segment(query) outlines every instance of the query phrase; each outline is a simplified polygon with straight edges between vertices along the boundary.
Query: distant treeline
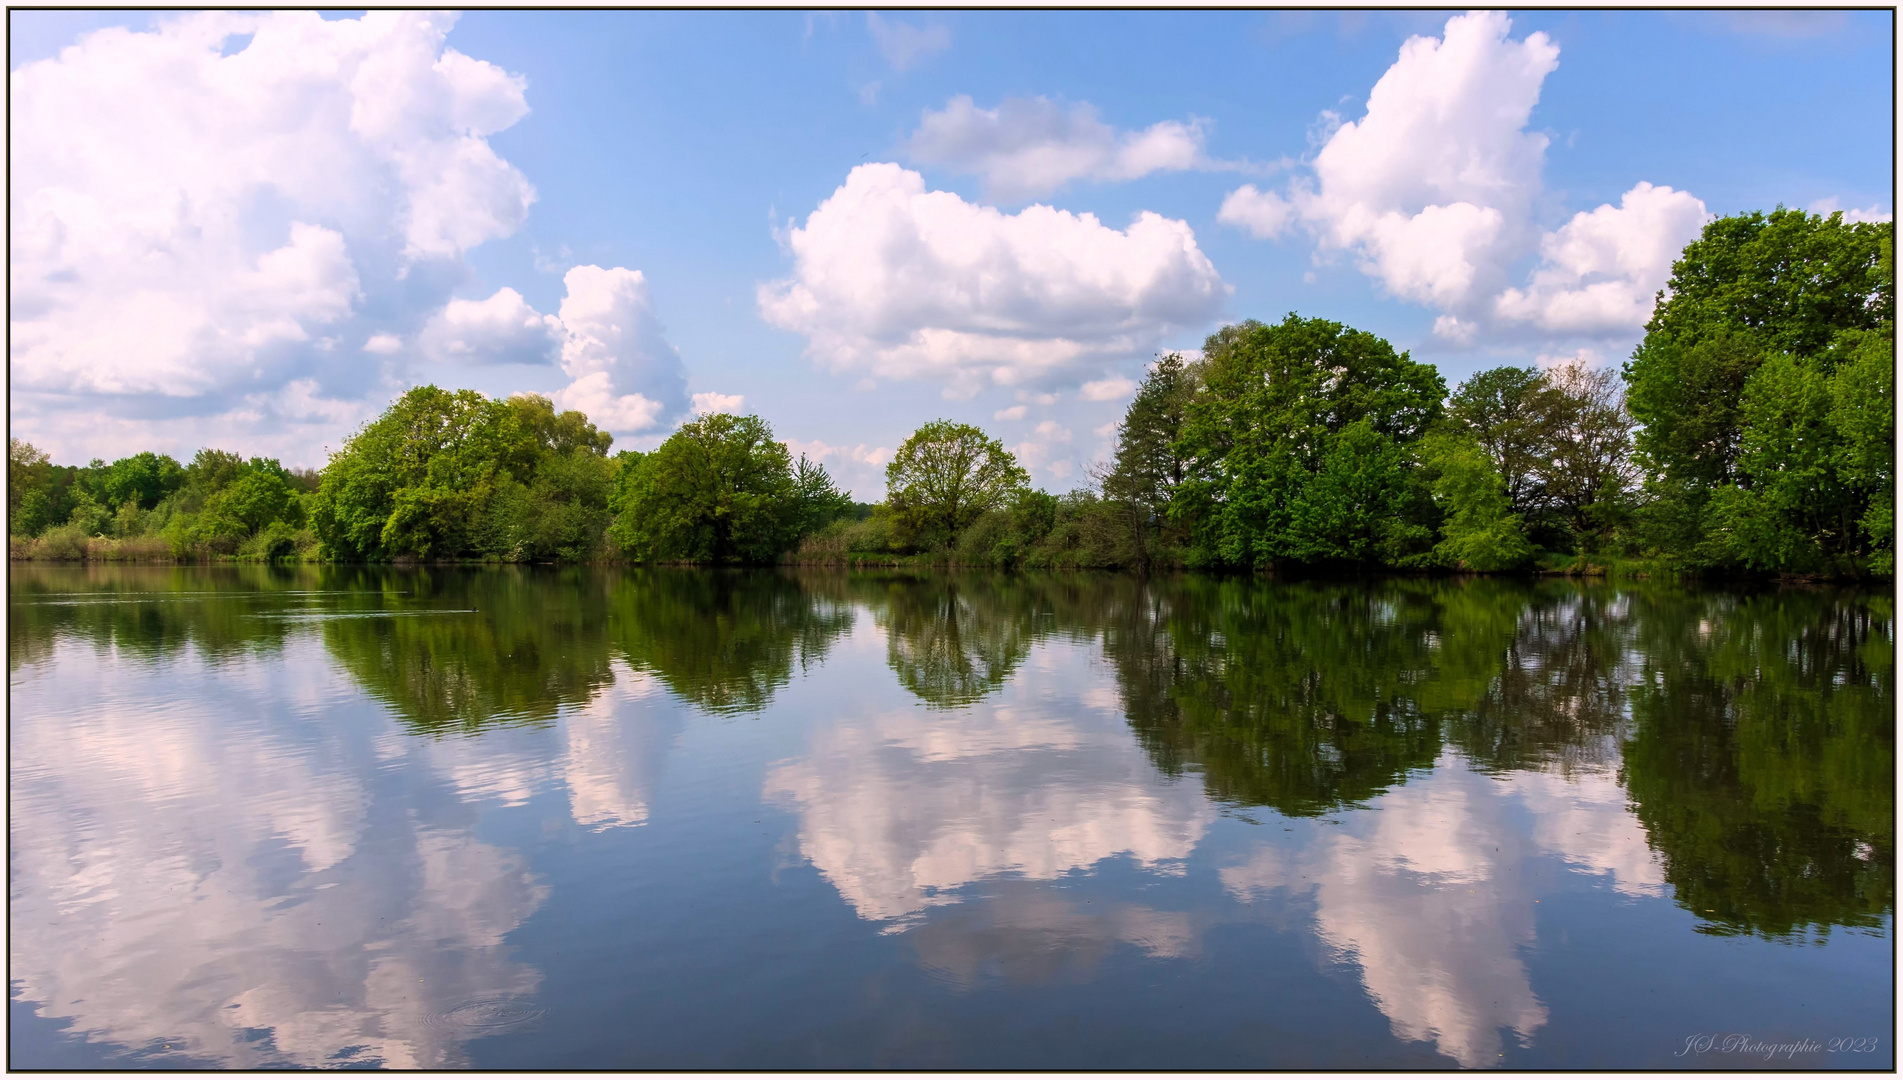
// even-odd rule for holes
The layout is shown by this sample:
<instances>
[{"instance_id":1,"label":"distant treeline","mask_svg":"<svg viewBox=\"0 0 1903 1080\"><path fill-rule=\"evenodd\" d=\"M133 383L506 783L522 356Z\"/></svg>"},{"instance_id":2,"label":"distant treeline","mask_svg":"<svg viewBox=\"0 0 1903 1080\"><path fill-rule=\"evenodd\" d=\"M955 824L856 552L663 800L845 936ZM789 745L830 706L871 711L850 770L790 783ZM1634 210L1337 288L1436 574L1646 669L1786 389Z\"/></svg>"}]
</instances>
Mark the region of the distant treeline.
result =
<instances>
[{"instance_id":1,"label":"distant treeline","mask_svg":"<svg viewBox=\"0 0 1903 1080\"><path fill-rule=\"evenodd\" d=\"M10 446L9 524L15 558L295 558L341 560L615 561L706 564L935 562L985 566L1238 569L1576 570L1635 562L1681 571L1860 577L1894 572L1894 227L1782 210L1716 219L1685 249L1632 357L1619 373L1571 362L1548 369L1504 367L1478 373L1449 392L1440 374L1370 333L1292 314L1273 326L1250 320L1211 334L1199 358L1160 357L1119 424L1114 457L1063 496L1036 490L1014 455L979 428L940 419L915 430L887 465L884 501L854 505L817 462L793 457L760 417L717 414L686 423L653 451L609 454L612 437L543 398L415 388L349 439L318 474L285 470L276 462L205 449L187 466L153 453L63 468L17 439Z\"/></svg>"}]
</instances>

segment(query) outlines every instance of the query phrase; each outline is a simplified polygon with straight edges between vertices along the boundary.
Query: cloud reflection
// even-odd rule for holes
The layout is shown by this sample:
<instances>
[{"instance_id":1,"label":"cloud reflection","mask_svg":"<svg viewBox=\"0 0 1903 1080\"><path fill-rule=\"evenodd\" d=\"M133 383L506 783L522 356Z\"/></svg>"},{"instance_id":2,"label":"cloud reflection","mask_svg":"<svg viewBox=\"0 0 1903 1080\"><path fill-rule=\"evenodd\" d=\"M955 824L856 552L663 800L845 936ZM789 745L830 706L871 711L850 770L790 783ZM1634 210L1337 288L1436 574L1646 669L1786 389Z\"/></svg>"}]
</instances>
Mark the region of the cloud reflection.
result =
<instances>
[{"instance_id":1,"label":"cloud reflection","mask_svg":"<svg viewBox=\"0 0 1903 1080\"><path fill-rule=\"evenodd\" d=\"M769 770L764 793L800 814L800 849L862 917L903 929L916 925L927 908L952 903L960 887L1003 873L1047 881L1121 854L1154 871L1177 872L1213 819L1215 811L1195 785L1169 782L1157 773L1112 710L1075 707L1078 696L1050 683L1077 678L1089 665L1068 663L1043 686L1052 697L1042 700L1022 683L1009 684L996 698L954 712L916 707L836 720L817 729L805 754Z\"/></svg>"},{"instance_id":2,"label":"cloud reflection","mask_svg":"<svg viewBox=\"0 0 1903 1080\"><path fill-rule=\"evenodd\" d=\"M1260 846L1248 860L1220 871L1224 886L1239 900L1259 902L1280 889L1313 895L1317 933L1339 961L1359 967L1366 990L1402 1040L1428 1041L1467 1068L1498 1063L1504 1028L1526 1045L1549 1016L1531 984L1521 953L1534 943L1539 857L1556 856L1574 871L1609 876L1612 888L1626 895L1656 895L1663 891L1662 871L1614 776L1601 773L1486 775L1452 751L1443 754L1431 773L1420 773L1331 826L1314 829L1308 842Z\"/></svg>"},{"instance_id":3,"label":"cloud reflection","mask_svg":"<svg viewBox=\"0 0 1903 1080\"><path fill-rule=\"evenodd\" d=\"M128 667L94 664L88 685L13 684L13 768L10 974L23 997L77 1034L149 1052L161 1049L235 1068L375 1063L395 1069L466 1065L456 1029L437 1020L463 1001L534 993L540 973L509 958L502 940L548 896L518 855L486 843L376 768L374 749L345 718L354 695L312 642L293 643L270 662L227 661L215 670L190 654L174 661L163 683ZM173 696L153 701L158 684Z\"/></svg>"}]
</instances>

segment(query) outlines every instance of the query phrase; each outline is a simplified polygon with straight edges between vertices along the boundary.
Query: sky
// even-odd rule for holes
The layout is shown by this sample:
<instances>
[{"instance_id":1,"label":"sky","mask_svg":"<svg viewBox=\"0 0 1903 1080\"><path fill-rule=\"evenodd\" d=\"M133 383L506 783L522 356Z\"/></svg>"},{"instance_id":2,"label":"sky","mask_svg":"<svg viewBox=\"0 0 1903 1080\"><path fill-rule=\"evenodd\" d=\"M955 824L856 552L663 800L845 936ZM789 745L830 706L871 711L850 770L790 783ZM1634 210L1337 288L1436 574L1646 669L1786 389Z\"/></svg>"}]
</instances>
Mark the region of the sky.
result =
<instances>
[{"instance_id":1,"label":"sky","mask_svg":"<svg viewBox=\"0 0 1903 1080\"><path fill-rule=\"evenodd\" d=\"M1243 318L1323 317L1380 334L1455 383L1499 364L1618 363L1630 354L1675 255L1712 217L1788 206L1886 221L1894 207L1891 12L750 12L182 13L10 11L10 430L70 464L153 449L185 459L206 445L313 468L407 388L427 383L497 394L540 392L616 434L616 448L650 449L681 423L712 410L756 413L864 500L882 496L882 466L911 430L939 416L980 425L1009 445L1048 491L1084 485L1150 362Z\"/></svg>"}]
</instances>

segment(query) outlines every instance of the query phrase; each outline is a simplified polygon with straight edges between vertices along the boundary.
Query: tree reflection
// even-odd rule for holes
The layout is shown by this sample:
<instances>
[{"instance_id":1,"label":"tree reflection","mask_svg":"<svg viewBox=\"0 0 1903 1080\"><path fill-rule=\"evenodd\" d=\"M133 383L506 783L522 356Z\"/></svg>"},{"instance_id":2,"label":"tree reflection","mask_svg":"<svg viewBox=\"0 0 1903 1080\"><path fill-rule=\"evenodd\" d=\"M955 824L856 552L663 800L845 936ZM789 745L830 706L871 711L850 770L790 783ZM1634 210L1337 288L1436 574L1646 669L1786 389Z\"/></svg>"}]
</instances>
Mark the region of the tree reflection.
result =
<instances>
[{"instance_id":1,"label":"tree reflection","mask_svg":"<svg viewBox=\"0 0 1903 1080\"><path fill-rule=\"evenodd\" d=\"M214 663L233 656L281 650L288 624L262 615L303 604L310 593L326 589L330 575L315 567L242 566L223 568L128 566L114 563L76 566L12 566L8 600L9 670L45 659L62 637L141 660L171 657L189 648Z\"/></svg>"},{"instance_id":2,"label":"tree reflection","mask_svg":"<svg viewBox=\"0 0 1903 1080\"><path fill-rule=\"evenodd\" d=\"M616 576L608 591L608 641L635 669L651 671L677 696L717 714L763 710L776 691L790 682L796 665L802 670L822 658L835 639L851 628L854 614L841 595L816 581L805 584L786 574L756 571L688 572L649 569Z\"/></svg>"},{"instance_id":3,"label":"tree reflection","mask_svg":"<svg viewBox=\"0 0 1903 1080\"><path fill-rule=\"evenodd\" d=\"M854 595L872 608L876 621L888 634L888 662L902 686L936 709L969 706L1001 688L1027 656L1036 637L1039 612L1050 626L1053 613L1033 580L1004 575L974 575L918 577L894 575L857 581Z\"/></svg>"},{"instance_id":4,"label":"tree reflection","mask_svg":"<svg viewBox=\"0 0 1903 1080\"><path fill-rule=\"evenodd\" d=\"M1431 595L1410 581L1380 585L1284 584L1247 580L1180 579L1151 583L1117 610L1103 637L1130 723L1160 769L1171 775L1197 770L1212 796L1228 801L1269 806L1291 815L1313 815L1371 796L1402 780L1408 770L1430 766L1442 746L1438 715L1448 703L1472 701L1488 684L1465 650L1443 650L1435 635L1440 626Z\"/></svg>"},{"instance_id":5,"label":"tree reflection","mask_svg":"<svg viewBox=\"0 0 1903 1080\"><path fill-rule=\"evenodd\" d=\"M1789 590L1741 598L1719 595L1646 597L1638 624L1643 668L1632 696L1633 736L1624 746L1624 780L1680 903L1707 920L1706 932L1784 936L1836 926L1878 926L1894 904L1894 614L1889 597Z\"/></svg>"},{"instance_id":6,"label":"tree reflection","mask_svg":"<svg viewBox=\"0 0 1903 1080\"><path fill-rule=\"evenodd\" d=\"M335 598L320 623L325 647L363 687L389 707L411 730L421 733L475 732L497 724L547 723L562 706L581 706L612 680L604 631L608 613L597 583L585 570L539 571L510 567L478 571L416 571L379 581L368 571L354 582L360 587ZM377 584L402 585L402 590L372 588Z\"/></svg>"}]
</instances>

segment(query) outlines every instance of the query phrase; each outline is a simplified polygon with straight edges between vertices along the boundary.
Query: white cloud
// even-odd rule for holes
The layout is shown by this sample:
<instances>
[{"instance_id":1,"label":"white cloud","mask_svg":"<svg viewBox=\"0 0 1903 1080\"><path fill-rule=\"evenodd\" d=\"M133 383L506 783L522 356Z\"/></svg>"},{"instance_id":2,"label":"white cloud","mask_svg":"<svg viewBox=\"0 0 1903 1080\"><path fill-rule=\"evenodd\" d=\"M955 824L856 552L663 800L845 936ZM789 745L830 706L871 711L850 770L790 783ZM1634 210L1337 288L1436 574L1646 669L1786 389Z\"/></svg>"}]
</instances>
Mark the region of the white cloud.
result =
<instances>
[{"instance_id":1,"label":"white cloud","mask_svg":"<svg viewBox=\"0 0 1903 1080\"><path fill-rule=\"evenodd\" d=\"M692 412L698 416L702 416L719 413L738 414L744 405L744 395L728 395L715 392L705 392L692 395Z\"/></svg>"},{"instance_id":2,"label":"white cloud","mask_svg":"<svg viewBox=\"0 0 1903 1080\"><path fill-rule=\"evenodd\" d=\"M1349 121L1327 112L1312 138L1319 143L1311 177L1297 177L1279 194L1246 185L1228 194L1218 220L1268 240L1301 225L1315 237L1319 256L1339 250L1356 256L1359 268L1397 298L1437 308L1434 335L1456 345L1473 345L1484 336L1508 332L1597 337L1634 333L1643 324L1677 254L1709 217L1700 200L1669 187L1639 182L1619 203L1580 213L1554 232L1542 232L1533 219L1548 138L1527 128L1546 76L1558 68L1559 48L1538 31L1516 42L1504 12L1473 12L1448 19L1441 38L1412 36L1370 93L1363 117ZM1520 259L1537 251L1542 259L1523 288L1509 285L1509 273Z\"/></svg>"},{"instance_id":3,"label":"white cloud","mask_svg":"<svg viewBox=\"0 0 1903 1080\"><path fill-rule=\"evenodd\" d=\"M1545 235L1541 243L1542 262L1526 289L1508 288L1495 301L1496 316L1503 321L1528 323L1553 333L1588 334L1639 329L1651 315L1655 295L1669 280L1672 262L1711 218L1703 202L1685 192L1642 182L1624 194L1618 207L1605 204L1590 212L1581 212L1559 230Z\"/></svg>"},{"instance_id":4,"label":"white cloud","mask_svg":"<svg viewBox=\"0 0 1903 1080\"><path fill-rule=\"evenodd\" d=\"M1827 217L1841 210L1844 222L1852 224L1859 223L1876 223L1891 222L1892 212L1881 209L1881 204L1874 204L1864 209L1843 209L1840 200L1834 197L1829 197L1815 201L1807 208L1808 212Z\"/></svg>"},{"instance_id":5,"label":"white cloud","mask_svg":"<svg viewBox=\"0 0 1903 1080\"><path fill-rule=\"evenodd\" d=\"M1027 413L1027 406L1021 404L997 410L993 415L995 421L1018 421L1024 419Z\"/></svg>"},{"instance_id":6,"label":"white cloud","mask_svg":"<svg viewBox=\"0 0 1903 1080\"><path fill-rule=\"evenodd\" d=\"M1203 151L1206 121L1161 121L1141 131L1119 131L1098 119L1094 107L1082 102L1067 109L1045 97L1005 99L996 109L980 109L967 94L952 98L943 110L924 112L920 127L909 139L908 152L912 160L982 177L989 192L1011 201L1053 192L1073 180L1117 181L1134 179L1159 171L1187 170L1206 164Z\"/></svg>"},{"instance_id":7,"label":"white cloud","mask_svg":"<svg viewBox=\"0 0 1903 1080\"><path fill-rule=\"evenodd\" d=\"M400 352L403 347L401 338L391 333L381 332L370 336L363 346L363 351L379 355L392 355Z\"/></svg>"},{"instance_id":8,"label":"white cloud","mask_svg":"<svg viewBox=\"0 0 1903 1080\"><path fill-rule=\"evenodd\" d=\"M1136 389L1138 384L1133 380L1123 376L1114 375L1104 379L1084 383L1081 388L1080 396L1085 400L1098 402L1107 401L1118 401L1130 396Z\"/></svg>"},{"instance_id":9,"label":"white cloud","mask_svg":"<svg viewBox=\"0 0 1903 1080\"><path fill-rule=\"evenodd\" d=\"M1258 239L1273 239L1283 234L1293 222L1294 210L1289 202L1273 192L1261 192L1251 183L1230 193L1224 200L1218 212L1219 222L1243 229Z\"/></svg>"},{"instance_id":10,"label":"white cloud","mask_svg":"<svg viewBox=\"0 0 1903 1080\"><path fill-rule=\"evenodd\" d=\"M663 328L653 316L645 278L642 272L619 267L608 269L590 265L571 268L563 278L567 291L560 307L560 322L566 334L560 350L561 367L574 381L552 397L560 407L583 410L599 426L616 433L635 433L656 425L664 416L678 414L686 403L685 381L678 353L663 335Z\"/></svg>"},{"instance_id":11,"label":"white cloud","mask_svg":"<svg viewBox=\"0 0 1903 1080\"><path fill-rule=\"evenodd\" d=\"M11 369L16 423L28 437L48 433L88 457L92 448L57 434L115 417L215 416L233 433L240 403L266 401L291 382L314 379L319 394L343 400L388 390L383 360L339 363L339 341L375 341L374 358L441 304L466 270L459 259L471 246L513 233L524 222L534 188L486 142L527 113L524 80L445 46L455 15L372 12L360 19L327 20L312 12L194 13L165 18L149 33L110 27L84 36L53 58L24 65L10 74ZM265 414L253 435L283 435L283 418ZM171 435L195 439L206 423L171 421ZM146 421L146 430L166 434L165 421Z\"/></svg>"},{"instance_id":12,"label":"white cloud","mask_svg":"<svg viewBox=\"0 0 1903 1080\"><path fill-rule=\"evenodd\" d=\"M1184 222L1143 211L1121 232L1096 219L1037 204L1011 216L944 191L927 191L920 175L890 163L862 165L785 240L795 262L792 278L760 286L757 300L768 323L807 336L807 355L837 372L857 370L884 378L929 378L945 381L948 394L968 396L988 384L1060 383L1076 379L1096 362L1147 352L1170 329L1204 324L1215 317L1229 291Z\"/></svg>"},{"instance_id":13,"label":"white cloud","mask_svg":"<svg viewBox=\"0 0 1903 1080\"><path fill-rule=\"evenodd\" d=\"M452 300L427 323L418 341L424 355L430 359L485 363L512 363L545 364L555 360L563 329L559 319L536 312L515 289L504 287L486 300Z\"/></svg>"},{"instance_id":14,"label":"white cloud","mask_svg":"<svg viewBox=\"0 0 1903 1080\"><path fill-rule=\"evenodd\" d=\"M1559 49L1539 32L1517 42L1509 39L1510 21L1499 12L1477 12L1449 19L1442 39L1415 36L1402 45L1399 58L1373 87L1362 119L1341 123L1314 158L1315 187L1295 186L1290 199L1326 247L1357 252L1363 269L1399 297L1456 309L1487 289L1512 254L1538 186L1547 137L1524 130L1546 75L1557 68Z\"/></svg>"},{"instance_id":15,"label":"white cloud","mask_svg":"<svg viewBox=\"0 0 1903 1080\"><path fill-rule=\"evenodd\" d=\"M925 57L948 48L951 43L950 29L941 24L918 26L901 21L887 21L874 12L867 12L867 26L881 54L895 71L904 72Z\"/></svg>"},{"instance_id":16,"label":"white cloud","mask_svg":"<svg viewBox=\"0 0 1903 1080\"><path fill-rule=\"evenodd\" d=\"M852 446L834 446L819 440L804 440L788 438L782 440L795 458L803 454L813 460L827 465L835 483L840 489L863 501L883 498L885 487L883 467L892 455L892 449L884 445L874 446L863 443Z\"/></svg>"}]
</instances>

